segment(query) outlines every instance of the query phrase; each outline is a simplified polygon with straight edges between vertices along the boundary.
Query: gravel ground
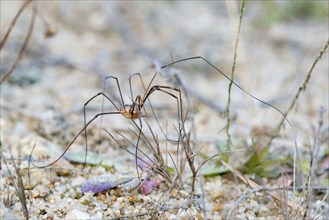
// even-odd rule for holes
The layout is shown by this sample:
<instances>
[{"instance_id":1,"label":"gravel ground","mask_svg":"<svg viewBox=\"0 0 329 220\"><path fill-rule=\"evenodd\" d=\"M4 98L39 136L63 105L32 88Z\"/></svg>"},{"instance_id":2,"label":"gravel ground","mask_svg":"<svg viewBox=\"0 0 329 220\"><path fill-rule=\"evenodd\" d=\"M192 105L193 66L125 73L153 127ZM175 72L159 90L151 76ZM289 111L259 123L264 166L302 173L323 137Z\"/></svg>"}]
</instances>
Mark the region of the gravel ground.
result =
<instances>
[{"instance_id":1,"label":"gravel ground","mask_svg":"<svg viewBox=\"0 0 329 220\"><path fill-rule=\"evenodd\" d=\"M279 178L262 177L253 172L242 171L245 177L258 183L257 187L251 182L246 183L236 170L216 173L216 168L224 169L217 160L212 160L205 166L212 175L197 179L195 193L191 194L191 173L186 165L184 174L179 179L179 185L169 192L170 185L164 179L150 171L140 171L139 175L144 179L154 178L161 182L147 195L143 195L141 187L137 188L139 179L135 166L135 158L120 147L102 128L115 135L123 146L132 151L136 138L134 126L121 115L108 115L92 123L88 131L88 153L103 159L89 163L83 168L84 156L80 156L77 161L67 156L77 153L84 155L85 149L83 134L76 140L62 159L52 166L42 169L29 167L28 159L34 144L35 150L32 156L38 165L46 163L59 156L84 126L83 108L86 101L103 89L104 77L109 75L118 77L125 102L130 103L129 76L133 73L140 72L146 86L159 67L174 60L201 55L227 73L231 73L239 14L239 3L234 1L212 1L206 2L192 1L128 2L110 1L37 1L38 14L31 40L22 60L8 80L1 85L1 144L2 155L0 188L1 202L1 219L24 219L21 204L11 177L18 181L13 162L19 166L25 192L28 211L31 219L240 219L329 219L328 189L312 192L305 190L299 191L259 190L264 187L273 188L305 184L307 172L296 176L303 179L293 181L292 168L288 162L275 164L281 174ZM316 58L328 39L328 6L322 1L292 3L288 1L248 1L246 4L239 45L235 81L250 93L286 111ZM288 116L293 128L286 123L280 134L271 144L268 151L283 158L293 157L296 145L302 160L301 168L310 162L310 148L316 145L320 148L316 162L319 171L312 181L323 188L328 186L328 112L329 101L328 52L317 64L305 91L300 96L295 107ZM226 119L221 112L227 104L228 81L208 65L200 60L192 60L174 65L176 69L167 68L157 75L152 85L162 85L178 88L184 93L183 88L164 77L174 73L179 74L188 89L192 104L188 114L194 114L195 132L201 151L195 162L220 152L220 143L225 143L227 138L225 131ZM231 132L233 148L229 155L232 166L245 165L253 145L260 147L265 145L283 116L275 109L265 106L233 86L231 106ZM149 97L159 121L149 119L150 126L157 138L153 138L144 122L143 127L151 144L160 146L166 161L177 157L174 144L167 141L161 130L168 132L168 136L176 138L177 132L171 125L176 123L177 109L176 100L157 91ZM10 68L24 39L30 20L31 4L18 21L1 53L1 75ZM89 179L108 178L115 181L130 178L129 182L100 193L82 193L81 188ZM1 40L20 6L22 1L1 1ZM100 111L102 100L98 99L88 106L87 121ZM132 84L134 94L144 95L142 83L134 76ZM106 92L112 98L119 97L118 89L113 84ZM47 29L56 30L53 37L44 37ZM192 118L188 117L185 129L190 130L192 126ZM321 109L326 110L322 114L322 130L318 129ZM188 101L183 94L183 110L187 109ZM105 109L115 109L111 103L106 102ZM146 149L146 142L141 142L140 149ZM123 138L114 131L120 131L127 139ZM152 119L152 114L147 103L148 114ZM9 148L15 160L10 160Z\"/></svg>"}]
</instances>

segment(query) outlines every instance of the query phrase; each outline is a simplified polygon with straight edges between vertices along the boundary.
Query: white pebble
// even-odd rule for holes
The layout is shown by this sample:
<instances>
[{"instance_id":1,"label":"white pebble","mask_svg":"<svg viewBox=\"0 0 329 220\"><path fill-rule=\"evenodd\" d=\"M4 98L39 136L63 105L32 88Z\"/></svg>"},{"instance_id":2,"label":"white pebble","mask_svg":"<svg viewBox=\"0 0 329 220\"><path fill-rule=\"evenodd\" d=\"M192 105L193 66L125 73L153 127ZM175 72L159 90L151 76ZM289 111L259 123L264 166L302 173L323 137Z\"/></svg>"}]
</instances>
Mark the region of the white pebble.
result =
<instances>
[{"instance_id":1,"label":"white pebble","mask_svg":"<svg viewBox=\"0 0 329 220\"><path fill-rule=\"evenodd\" d=\"M101 212L97 212L96 214L90 217L91 220L102 219L102 213Z\"/></svg>"},{"instance_id":2,"label":"white pebble","mask_svg":"<svg viewBox=\"0 0 329 220\"><path fill-rule=\"evenodd\" d=\"M173 214L170 214L168 217L168 219L177 219L177 216Z\"/></svg>"},{"instance_id":3,"label":"white pebble","mask_svg":"<svg viewBox=\"0 0 329 220\"><path fill-rule=\"evenodd\" d=\"M65 219L71 220L72 219L79 219L84 220L85 218L86 220L91 218L90 217L88 213L84 212L74 209L75 210L73 210L66 215Z\"/></svg>"},{"instance_id":4,"label":"white pebble","mask_svg":"<svg viewBox=\"0 0 329 220\"><path fill-rule=\"evenodd\" d=\"M80 186L85 182L86 182L86 179L80 176L78 176L78 177L73 179L71 183L71 186L75 187Z\"/></svg>"},{"instance_id":5,"label":"white pebble","mask_svg":"<svg viewBox=\"0 0 329 220\"><path fill-rule=\"evenodd\" d=\"M124 199L123 197L119 197L118 199L117 197L117 202L121 203L125 200Z\"/></svg>"},{"instance_id":6,"label":"white pebble","mask_svg":"<svg viewBox=\"0 0 329 220\"><path fill-rule=\"evenodd\" d=\"M93 199L93 194L91 193L85 193L84 196L79 199L79 202L82 204L86 205L90 204L91 200L92 202L94 198Z\"/></svg>"},{"instance_id":7,"label":"white pebble","mask_svg":"<svg viewBox=\"0 0 329 220\"><path fill-rule=\"evenodd\" d=\"M15 212L17 213L21 211L21 207L22 209L21 203L16 203L13 208L14 212Z\"/></svg>"},{"instance_id":8,"label":"white pebble","mask_svg":"<svg viewBox=\"0 0 329 220\"><path fill-rule=\"evenodd\" d=\"M182 196L186 197L190 194L188 192L184 190L180 190L179 192Z\"/></svg>"},{"instance_id":9,"label":"white pebble","mask_svg":"<svg viewBox=\"0 0 329 220\"><path fill-rule=\"evenodd\" d=\"M185 210L180 208L177 213L178 216L183 217L186 215L186 211Z\"/></svg>"},{"instance_id":10,"label":"white pebble","mask_svg":"<svg viewBox=\"0 0 329 220\"><path fill-rule=\"evenodd\" d=\"M119 218L120 216L121 218L121 214L120 210L115 210L114 212L115 216Z\"/></svg>"},{"instance_id":11,"label":"white pebble","mask_svg":"<svg viewBox=\"0 0 329 220\"><path fill-rule=\"evenodd\" d=\"M33 189L32 192L32 196L33 198L37 198L39 195L39 191L35 189Z\"/></svg>"},{"instance_id":12,"label":"white pebble","mask_svg":"<svg viewBox=\"0 0 329 220\"><path fill-rule=\"evenodd\" d=\"M37 190L39 194L38 196L42 197L46 197L49 193L49 189L46 187L42 185L37 185L35 189Z\"/></svg>"},{"instance_id":13,"label":"white pebble","mask_svg":"<svg viewBox=\"0 0 329 220\"><path fill-rule=\"evenodd\" d=\"M112 206L112 209L117 210L121 209L122 207L122 205L120 203L116 201Z\"/></svg>"}]
</instances>

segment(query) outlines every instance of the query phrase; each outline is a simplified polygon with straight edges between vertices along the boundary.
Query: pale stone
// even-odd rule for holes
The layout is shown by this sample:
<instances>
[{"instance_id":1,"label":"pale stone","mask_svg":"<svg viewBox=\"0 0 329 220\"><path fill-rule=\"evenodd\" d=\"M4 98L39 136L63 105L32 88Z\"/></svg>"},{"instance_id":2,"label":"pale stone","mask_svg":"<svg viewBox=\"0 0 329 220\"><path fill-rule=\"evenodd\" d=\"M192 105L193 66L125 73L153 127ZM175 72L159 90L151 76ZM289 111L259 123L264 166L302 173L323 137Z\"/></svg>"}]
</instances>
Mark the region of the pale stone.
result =
<instances>
[{"instance_id":1,"label":"pale stone","mask_svg":"<svg viewBox=\"0 0 329 220\"><path fill-rule=\"evenodd\" d=\"M73 210L66 215L65 219L72 220L72 219L76 219L85 220L90 219L90 215L88 213L84 212L74 209L75 210Z\"/></svg>"}]
</instances>

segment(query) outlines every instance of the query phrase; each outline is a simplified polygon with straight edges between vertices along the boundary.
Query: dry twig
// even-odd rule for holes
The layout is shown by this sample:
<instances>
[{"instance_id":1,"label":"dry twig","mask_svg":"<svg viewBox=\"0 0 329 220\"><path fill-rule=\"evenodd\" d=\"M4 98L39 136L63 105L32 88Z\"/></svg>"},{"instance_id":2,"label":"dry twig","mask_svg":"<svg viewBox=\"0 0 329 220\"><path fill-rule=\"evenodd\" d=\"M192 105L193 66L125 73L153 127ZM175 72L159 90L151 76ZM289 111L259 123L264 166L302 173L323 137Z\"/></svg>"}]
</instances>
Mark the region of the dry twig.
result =
<instances>
[{"instance_id":1,"label":"dry twig","mask_svg":"<svg viewBox=\"0 0 329 220\"><path fill-rule=\"evenodd\" d=\"M316 65L328 48L329 44L329 40L327 40L327 41L323 49L322 49L317 57L313 63L303 83L299 88L287 111L283 114L286 118L287 116L294 107L301 93L305 91L306 89L312 74L314 69ZM273 140L273 139L277 137L284 123L284 117L277 126L267 145L268 146L270 146Z\"/></svg>"},{"instance_id":2,"label":"dry twig","mask_svg":"<svg viewBox=\"0 0 329 220\"><path fill-rule=\"evenodd\" d=\"M27 47L30 40L30 38L32 34L34 26L37 13L37 7L34 5L32 9L32 14L30 23L29 28L24 41L23 45L20 50L14 63L7 73L0 79L0 85L9 77L21 60L23 56L23 54ZM12 22L11 25L4 38L1 42L0 45L0 50L2 49L5 44L8 37L12 29L15 25L16 21L22 12L26 7L28 4L32 2L32 0L28 0L23 4Z\"/></svg>"}]
</instances>

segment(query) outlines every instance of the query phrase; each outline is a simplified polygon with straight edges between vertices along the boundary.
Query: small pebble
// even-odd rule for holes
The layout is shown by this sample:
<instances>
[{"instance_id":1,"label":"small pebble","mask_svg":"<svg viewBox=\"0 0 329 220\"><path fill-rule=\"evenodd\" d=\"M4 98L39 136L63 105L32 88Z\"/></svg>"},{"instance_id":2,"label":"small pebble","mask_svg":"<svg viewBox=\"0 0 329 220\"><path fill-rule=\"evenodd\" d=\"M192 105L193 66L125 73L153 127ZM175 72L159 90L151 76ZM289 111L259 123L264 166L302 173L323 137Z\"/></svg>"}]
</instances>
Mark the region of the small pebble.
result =
<instances>
[{"instance_id":1,"label":"small pebble","mask_svg":"<svg viewBox=\"0 0 329 220\"><path fill-rule=\"evenodd\" d=\"M182 196L186 197L190 194L188 192L184 190L180 190L179 192Z\"/></svg>"},{"instance_id":2,"label":"small pebble","mask_svg":"<svg viewBox=\"0 0 329 220\"><path fill-rule=\"evenodd\" d=\"M134 195L128 197L129 202L132 203L132 204L137 203L138 199L137 195L134 194Z\"/></svg>"},{"instance_id":3,"label":"small pebble","mask_svg":"<svg viewBox=\"0 0 329 220\"><path fill-rule=\"evenodd\" d=\"M92 220L97 220L102 219L103 216L101 212L97 212L97 213L89 218Z\"/></svg>"},{"instance_id":4,"label":"small pebble","mask_svg":"<svg viewBox=\"0 0 329 220\"><path fill-rule=\"evenodd\" d=\"M43 198L47 196L49 193L49 189L43 185L37 185L35 189L39 192L39 196Z\"/></svg>"},{"instance_id":5,"label":"small pebble","mask_svg":"<svg viewBox=\"0 0 329 220\"><path fill-rule=\"evenodd\" d=\"M55 168L55 170L56 174L60 176L69 176L71 173L71 169L72 171L73 167L70 162L63 158L51 166Z\"/></svg>"},{"instance_id":6,"label":"small pebble","mask_svg":"<svg viewBox=\"0 0 329 220\"><path fill-rule=\"evenodd\" d=\"M214 207L214 211L219 212L222 208L220 203L216 203Z\"/></svg>"},{"instance_id":7,"label":"small pebble","mask_svg":"<svg viewBox=\"0 0 329 220\"><path fill-rule=\"evenodd\" d=\"M219 190L217 191L216 191L210 194L212 200L215 200L219 198L223 198L224 196L224 190Z\"/></svg>"},{"instance_id":8,"label":"small pebble","mask_svg":"<svg viewBox=\"0 0 329 220\"><path fill-rule=\"evenodd\" d=\"M39 195L39 191L35 189L33 189L32 192L33 193L31 193L33 198L37 198Z\"/></svg>"},{"instance_id":9,"label":"small pebble","mask_svg":"<svg viewBox=\"0 0 329 220\"><path fill-rule=\"evenodd\" d=\"M93 199L93 194L91 193L85 193L84 196L79 199L79 202L82 204L87 205L91 203L92 200L93 202L94 197Z\"/></svg>"},{"instance_id":10,"label":"small pebble","mask_svg":"<svg viewBox=\"0 0 329 220\"><path fill-rule=\"evenodd\" d=\"M104 203L106 203L106 196L103 194L101 193L98 195L98 199Z\"/></svg>"},{"instance_id":11,"label":"small pebble","mask_svg":"<svg viewBox=\"0 0 329 220\"><path fill-rule=\"evenodd\" d=\"M121 217L121 213L120 210L115 210L114 213L117 218Z\"/></svg>"},{"instance_id":12,"label":"small pebble","mask_svg":"<svg viewBox=\"0 0 329 220\"><path fill-rule=\"evenodd\" d=\"M16 203L13 208L14 212L15 212L17 213L21 211L21 207L22 209L21 203Z\"/></svg>"},{"instance_id":13,"label":"small pebble","mask_svg":"<svg viewBox=\"0 0 329 220\"><path fill-rule=\"evenodd\" d=\"M117 197L117 202L121 203L125 200L124 199L123 197L119 197L118 199Z\"/></svg>"},{"instance_id":14,"label":"small pebble","mask_svg":"<svg viewBox=\"0 0 329 220\"><path fill-rule=\"evenodd\" d=\"M177 213L178 216L183 217L186 215L186 211L184 209L180 208Z\"/></svg>"},{"instance_id":15,"label":"small pebble","mask_svg":"<svg viewBox=\"0 0 329 220\"><path fill-rule=\"evenodd\" d=\"M46 219L49 220L53 220L54 218L54 214L52 213L47 213L46 215Z\"/></svg>"},{"instance_id":16,"label":"small pebble","mask_svg":"<svg viewBox=\"0 0 329 220\"><path fill-rule=\"evenodd\" d=\"M70 220L74 219L85 220L90 219L90 215L88 213L84 212L74 209L75 210L73 210L66 215L65 219Z\"/></svg>"},{"instance_id":17,"label":"small pebble","mask_svg":"<svg viewBox=\"0 0 329 220\"><path fill-rule=\"evenodd\" d=\"M139 186L140 182L141 181L137 178L135 178L130 181L126 183L119 185L118 188L119 188L123 191L125 192L129 192L134 189L135 189Z\"/></svg>"},{"instance_id":18,"label":"small pebble","mask_svg":"<svg viewBox=\"0 0 329 220\"><path fill-rule=\"evenodd\" d=\"M122 207L121 203L120 203L116 201L114 204L113 202L112 209L118 210L122 208Z\"/></svg>"},{"instance_id":19,"label":"small pebble","mask_svg":"<svg viewBox=\"0 0 329 220\"><path fill-rule=\"evenodd\" d=\"M80 186L85 182L86 182L86 179L80 176L78 176L78 177L73 179L71 183L71 186L75 187Z\"/></svg>"}]
</instances>

